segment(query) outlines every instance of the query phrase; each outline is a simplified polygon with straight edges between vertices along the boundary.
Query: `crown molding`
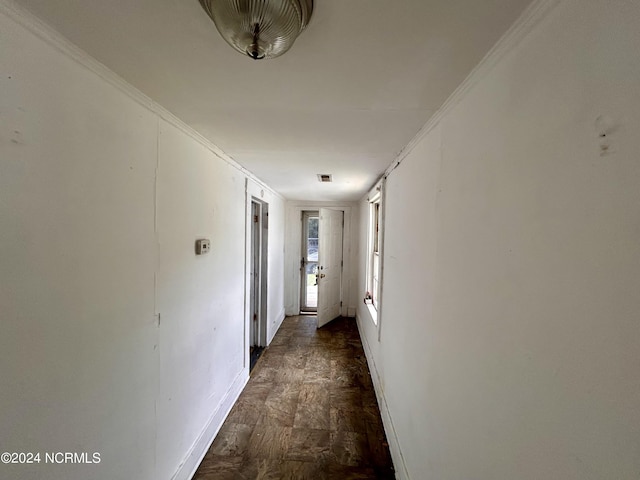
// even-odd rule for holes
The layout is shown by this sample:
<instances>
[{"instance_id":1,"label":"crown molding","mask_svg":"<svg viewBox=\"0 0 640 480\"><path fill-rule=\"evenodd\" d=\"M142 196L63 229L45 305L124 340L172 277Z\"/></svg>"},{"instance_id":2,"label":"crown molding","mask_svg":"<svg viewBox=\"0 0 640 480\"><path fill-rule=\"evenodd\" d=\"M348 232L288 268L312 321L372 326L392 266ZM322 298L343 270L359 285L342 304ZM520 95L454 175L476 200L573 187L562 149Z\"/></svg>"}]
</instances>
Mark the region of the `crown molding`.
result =
<instances>
[{"instance_id":1,"label":"crown molding","mask_svg":"<svg viewBox=\"0 0 640 480\"><path fill-rule=\"evenodd\" d=\"M236 161L215 144L168 110L140 91L117 74L66 38L59 32L13 0L0 0L0 13L12 20L36 36L55 49L98 76L133 100L199 143L211 152L217 157L281 199L285 200L284 196L274 190L251 172Z\"/></svg>"},{"instance_id":2,"label":"crown molding","mask_svg":"<svg viewBox=\"0 0 640 480\"><path fill-rule=\"evenodd\" d=\"M519 17L449 97L420 130L398 154L382 175L385 179L400 164L427 135L432 129L439 125L442 119L465 97L468 92L490 72L505 55L518 46L523 39L543 20L547 17L550 13L562 0L535 0Z\"/></svg>"}]
</instances>

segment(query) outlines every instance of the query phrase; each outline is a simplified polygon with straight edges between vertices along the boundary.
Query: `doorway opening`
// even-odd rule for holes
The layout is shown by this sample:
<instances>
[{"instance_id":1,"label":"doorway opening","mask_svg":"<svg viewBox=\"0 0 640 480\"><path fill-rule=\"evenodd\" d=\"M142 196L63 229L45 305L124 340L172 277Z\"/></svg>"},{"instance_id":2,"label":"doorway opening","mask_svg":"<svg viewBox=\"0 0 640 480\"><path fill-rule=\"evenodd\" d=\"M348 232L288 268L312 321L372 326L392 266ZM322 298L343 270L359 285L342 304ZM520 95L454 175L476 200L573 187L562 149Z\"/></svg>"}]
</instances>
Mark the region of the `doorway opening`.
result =
<instances>
[{"instance_id":1,"label":"doorway opening","mask_svg":"<svg viewBox=\"0 0 640 480\"><path fill-rule=\"evenodd\" d=\"M318 297L317 275L318 271L318 253L319 211L302 211L302 254L300 270L301 274L301 279L300 283L301 287L300 310L301 314L317 313Z\"/></svg>"},{"instance_id":2,"label":"doorway opening","mask_svg":"<svg viewBox=\"0 0 640 480\"><path fill-rule=\"evenodd\" d=\"M250 371L252 370L265 347L267 342L267 268L268 236L268 204L252 197L251 204L251 227L250 272L250 320L249 345Z\"/></svg>"}]
</instances>

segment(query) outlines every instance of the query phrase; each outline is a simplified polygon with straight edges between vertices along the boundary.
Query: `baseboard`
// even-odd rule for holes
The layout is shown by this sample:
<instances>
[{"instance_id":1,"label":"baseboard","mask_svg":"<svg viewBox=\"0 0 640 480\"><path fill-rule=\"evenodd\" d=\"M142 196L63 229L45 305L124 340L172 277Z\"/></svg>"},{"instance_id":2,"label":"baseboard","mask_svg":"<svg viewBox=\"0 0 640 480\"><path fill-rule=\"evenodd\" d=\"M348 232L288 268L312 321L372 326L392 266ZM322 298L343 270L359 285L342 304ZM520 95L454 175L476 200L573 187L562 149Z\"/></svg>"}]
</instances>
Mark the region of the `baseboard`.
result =
<instances>
[{"instance_id":1,"label":"baseboard","mask_svg":"<svg viewBox=\"0 0 640 480\"><path fill-rule=\"evenodd\" d=\"M275 336L283 321L286 316L286 309L283 307L279 313L276 318L279 319L276 323L274 323L272 328L270 328L268 334L267 345L269 345Z\"/></svg>"},{"instance_id":2,"label":"baseboard","mask_svg":"<svg viewBox=\"0 0 640 480\"><path fill-rule=\"evenodd\" d=\"M356 320L362 344L365 351L365 356L370 370L373 383L383 424L396 474L396 480L410 480L409 476L400 447L397 436L385 397L377 367L373 358L372 352L366 337L362 334L361 321L360 316L356 315Z\"/></svg>"},{"instance_id":3,"label":"baseboard","mask_svg":"<svg viewBox=\"0 0 640 480\"><path fill-rule=\"evenodd\" d=\"M196 441L190 449L183 462L173 476L171 480L190 480L194 475L197 469L223 424L225 420L241 393L249 379L248 368L242 370L235 379L218 407L214 412L209 421Z\"/></svg>"}]
</instances>

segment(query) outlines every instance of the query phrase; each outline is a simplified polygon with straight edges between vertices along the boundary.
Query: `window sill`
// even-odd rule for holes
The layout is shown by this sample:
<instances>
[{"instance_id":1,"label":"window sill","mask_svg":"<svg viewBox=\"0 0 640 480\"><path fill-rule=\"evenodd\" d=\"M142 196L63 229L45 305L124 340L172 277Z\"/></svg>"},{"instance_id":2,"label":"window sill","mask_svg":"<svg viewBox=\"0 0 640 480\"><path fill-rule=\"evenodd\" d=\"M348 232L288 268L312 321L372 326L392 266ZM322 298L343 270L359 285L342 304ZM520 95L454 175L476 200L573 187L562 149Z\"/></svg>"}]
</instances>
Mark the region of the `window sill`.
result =
<instances>
[{"instance_id":1,"label":"window sill","mask_svg":"<svg viewBox=\"0 0 640 480\"><path fill-rule=\"evenodd\" d=\"M371 303L366 303L366 305L371 316L373 322L377 327L377 316L378 318L377 310L373 304Z\"/></svg>"}]
</instances>

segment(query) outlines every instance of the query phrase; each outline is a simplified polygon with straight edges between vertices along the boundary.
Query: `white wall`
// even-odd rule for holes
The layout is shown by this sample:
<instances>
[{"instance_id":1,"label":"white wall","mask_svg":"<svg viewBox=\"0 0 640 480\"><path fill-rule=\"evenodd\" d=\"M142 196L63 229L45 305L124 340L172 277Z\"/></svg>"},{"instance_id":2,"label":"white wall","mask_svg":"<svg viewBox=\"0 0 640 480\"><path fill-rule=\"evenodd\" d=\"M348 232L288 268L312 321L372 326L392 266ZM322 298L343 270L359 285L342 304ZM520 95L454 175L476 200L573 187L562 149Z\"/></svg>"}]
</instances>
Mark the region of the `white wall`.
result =
<instances>
[{"instance_id":1,"label":"white wall","mask_svg":"<svg viewBox=\"0 0 640 480\"><path fill-rule=\"evenodd\" d=\"M138 93L28 15L0 8L0 270L0 434L3 452L100 452L99 465L0 465L0 478L151 480L188 478L248 378L245 305L245 277L246 171L212 153L214 149L167 112ZM269 193L270 216L275 233L270 236L269 318L274 322L283 310L283 258L284 201L262 186ZM199 258L193 253L196 238L211 238L212 252Z\"/></svg>"},{"instance_id":2,"label":"white wall","mask_svg":"<svg viewBox=\"0 0 640 480\"><path fill-rule=\"evenodd\" d=\"M387 181L383 291L380 339L364 305L358 307L358 320L377 385L399 478L451 480L636 479L640 470L640 322L640 156L640 3L629 0L594 1L564 0L538 22L519 25L412 148ZM611 118L615 127L608 135L611 153L601 156L596 119L603 114ZM361 202L361 253L366 245L366 203ZM364 292L364 255L360 256L359 281Z\"/></svg>"},{"instance_id":3,"label":"white wall","mask_svg":"<svg viewBox=\"0 0 640 480\"><path fill-rule=\"evenodd\" d=\"M286 201L285 247L285 290L284 294L285 310L287 315L298 315L300 310L300 260L302 256L302 225L301 216L303 211L315 211L325 207L343 211L345 220L344 225L344 244L343 253L344 261L342 293L343 297L343 308L342 315L355 316L358 293L356 286L358 236L354 233L357 226L357 203Z\"/></svg>"}]
</instances>

